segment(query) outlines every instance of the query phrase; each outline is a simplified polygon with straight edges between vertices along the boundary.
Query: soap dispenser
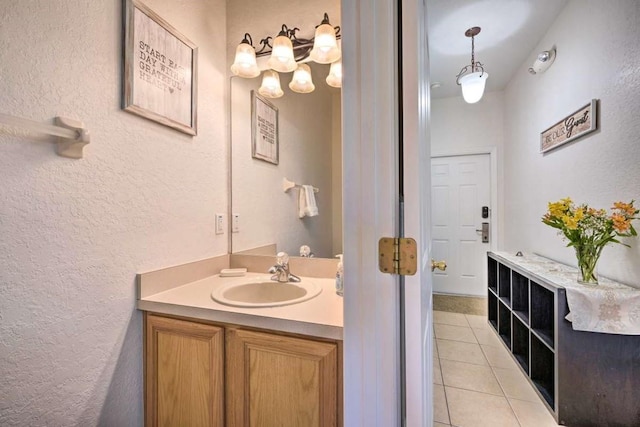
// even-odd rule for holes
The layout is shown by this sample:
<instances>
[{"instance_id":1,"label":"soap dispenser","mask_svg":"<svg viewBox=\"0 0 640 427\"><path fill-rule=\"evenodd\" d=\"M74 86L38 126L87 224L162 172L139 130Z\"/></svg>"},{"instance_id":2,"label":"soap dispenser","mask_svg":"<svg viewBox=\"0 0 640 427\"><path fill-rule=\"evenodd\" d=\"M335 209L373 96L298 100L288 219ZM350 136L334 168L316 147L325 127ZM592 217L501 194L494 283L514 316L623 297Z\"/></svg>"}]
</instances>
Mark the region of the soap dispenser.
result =
<instances>
[{"instance_id":1,"label":"soap dispenser","mask_svg":"<svg viewBox=\"0 0 640 427\"><path fill-rule=\"evenodd\" d=\"M337 267L336 278L335 282L336 294L340 296L343 296L344 285L344 281L343 277L344 273L343 262L343 254L339 254L335 257L340 259L339 260Z\"/></svg>"}]
</instances>

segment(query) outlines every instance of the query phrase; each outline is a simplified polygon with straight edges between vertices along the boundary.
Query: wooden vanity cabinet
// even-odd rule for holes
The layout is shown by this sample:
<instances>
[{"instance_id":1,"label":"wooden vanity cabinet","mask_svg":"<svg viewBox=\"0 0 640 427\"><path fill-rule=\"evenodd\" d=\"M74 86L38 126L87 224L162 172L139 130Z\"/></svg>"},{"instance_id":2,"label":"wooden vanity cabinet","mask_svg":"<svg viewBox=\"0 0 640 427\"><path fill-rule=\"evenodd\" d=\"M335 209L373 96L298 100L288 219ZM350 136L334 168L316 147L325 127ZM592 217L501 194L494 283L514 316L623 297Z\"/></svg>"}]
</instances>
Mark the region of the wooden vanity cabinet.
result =
<instances>
[{"instance_id":1,"label":"wooden vanity cabinet","mask_svg":"<svg viewBox=\"0 0 640 427\"><path fill-rule=\"evenodd\" d=\"M218 325L145 313L145 426L226 426L230 427L273 426L338 427L342 425L342 411L341 342L307 337L294 336L273 331L256 330L230 325Z\"/></svg>"},{"instance_id":2,"label":"wooden vanity cabinet","mask_svg":"<svg viewBox=\"0 0 640 427\"><path fill-rule=\"evenodd\" d=\"M284 426L333 427L337 426L338 380L338 349L336 344L239 329L227 329L226 342L227 346L226 393L227 427L260 426Z\"/></svg>"},{"instance_id":3,"label":"wooden vanity cabinet","mask_svg":"<svg viewBox=\"0 0 640 427\"><path fill-rule=\"evenodd\" d=\"M224 331L222 327L153 315L145 312L145 426L224 426Z\"/></svg>"}]
</instances>

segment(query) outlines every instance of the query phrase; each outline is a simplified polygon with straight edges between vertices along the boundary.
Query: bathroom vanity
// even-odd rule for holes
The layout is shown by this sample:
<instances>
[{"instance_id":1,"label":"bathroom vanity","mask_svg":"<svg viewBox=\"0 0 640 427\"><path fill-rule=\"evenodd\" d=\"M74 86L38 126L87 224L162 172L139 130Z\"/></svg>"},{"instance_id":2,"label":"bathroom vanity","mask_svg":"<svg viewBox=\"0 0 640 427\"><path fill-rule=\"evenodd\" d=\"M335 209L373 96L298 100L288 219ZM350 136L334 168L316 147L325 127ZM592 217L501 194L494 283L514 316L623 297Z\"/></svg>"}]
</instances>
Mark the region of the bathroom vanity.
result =
<instances>
[{"instance_id":1,"label":"bathroom vanity","mask_svg":"<svg viewBox=\"0 0 640 427\"><path fill-rule=\"evenodd\" d=\"M277 307L235 307L218 303L210 295L230 281L213 274L193 281L174 280L175 286L170 286L171 278L180 277L175 273L166 273L162 279L154 271L151 277L138 276L139 290L138 308L144 311L145 425L241 426L252 425L313 426L340 426L342 422L342 299L335 294L333 280L324 278L307 278L322 288L320 294L308 301ZM253 281L259 275L253 274L248 278Z\"/></svg>"}]
</instances>

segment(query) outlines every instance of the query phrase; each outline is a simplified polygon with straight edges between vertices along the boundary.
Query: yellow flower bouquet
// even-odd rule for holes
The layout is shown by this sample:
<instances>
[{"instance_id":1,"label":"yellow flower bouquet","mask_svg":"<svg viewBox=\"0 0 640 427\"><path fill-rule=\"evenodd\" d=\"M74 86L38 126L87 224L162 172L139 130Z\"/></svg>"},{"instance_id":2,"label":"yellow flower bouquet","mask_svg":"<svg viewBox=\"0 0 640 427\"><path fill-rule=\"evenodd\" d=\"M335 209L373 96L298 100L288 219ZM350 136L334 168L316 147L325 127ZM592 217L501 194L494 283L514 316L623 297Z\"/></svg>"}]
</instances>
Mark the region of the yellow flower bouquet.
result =
<instances>
[{"instance_id":1,"label":"yellow flower bouquet","mask_svg":"<svg viewBox=\"0 0 640 427\"><path fill-rule=\"evenodd\" d=\"M617 243L629 246L616 238L638 236L632 224L632 220L638 219L639 210L635 208L633 199L630 203L615 202L609 216L605 209L594 209L585 204L575 205L570 198L565 198L548 204L548 211L542 218L543 223L559 230L569 242L567 246L574 247L577 257L579 272L579 282L587 284L597 284L596 265L603 249L608 243Z\"/></svg>"}]
</instances>

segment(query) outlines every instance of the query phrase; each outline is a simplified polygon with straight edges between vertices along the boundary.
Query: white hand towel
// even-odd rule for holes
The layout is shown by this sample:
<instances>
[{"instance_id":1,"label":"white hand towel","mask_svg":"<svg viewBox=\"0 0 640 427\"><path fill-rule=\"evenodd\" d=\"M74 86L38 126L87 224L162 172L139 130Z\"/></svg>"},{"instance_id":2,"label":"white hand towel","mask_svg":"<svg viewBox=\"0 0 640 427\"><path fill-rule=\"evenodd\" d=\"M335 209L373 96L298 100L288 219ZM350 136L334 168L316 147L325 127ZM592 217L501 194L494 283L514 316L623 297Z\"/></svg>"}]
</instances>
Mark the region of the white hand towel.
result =
<instances>
[{"instance_id":1,"label":"white hand towel","mask_svg":"<svg viewBox=\"0 0 640 427\"><path fill-rule=\"evenodd\" d=\"M300 187L299 196L299 218L303 218L305 215L310 217L319 215L318 209L315 198L314 189L311 185L304 185Z\"/></svg>"}]
</instances>

